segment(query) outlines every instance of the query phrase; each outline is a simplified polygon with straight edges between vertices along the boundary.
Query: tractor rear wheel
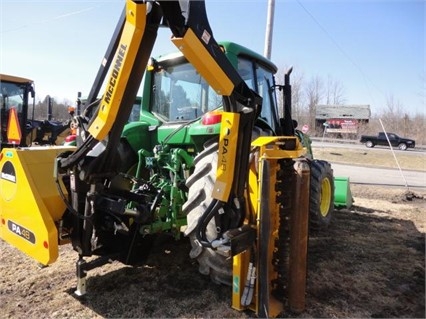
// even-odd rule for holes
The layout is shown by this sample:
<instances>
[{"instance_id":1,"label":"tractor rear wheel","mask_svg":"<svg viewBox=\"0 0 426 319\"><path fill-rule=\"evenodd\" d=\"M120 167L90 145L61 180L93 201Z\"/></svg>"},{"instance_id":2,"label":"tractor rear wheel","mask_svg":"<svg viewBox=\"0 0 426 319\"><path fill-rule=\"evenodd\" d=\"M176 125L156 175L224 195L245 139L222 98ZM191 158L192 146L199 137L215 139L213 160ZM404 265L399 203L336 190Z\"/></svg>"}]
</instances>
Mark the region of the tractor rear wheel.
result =
<instances>
[{"instance_id":1,"label":"tractor rear wheel","mask_svg":"<svg viewBox=\"0 0 426 319\"><path fill-rule=\"evenodd\" d=\"M190 253L190 257L197 260L199 264L199 272L205 275L210 275L211 280L216 283L221 284L231 285L232 275L232 258L227 258L219 254L217 250L203 247L199 244L194 231L199 219L213 199L211 196L216 178L216 174L218 153L218 141L215 139L210 141L205 145L205 149L194 159L195 169L193 173L187 180L186 185L189 189L187 202L183 205L183 211L187 216L187 223L188 227L185 233L189 238L191 243L192 249ZM213 240L217 237L215 222L213 218L206 229L207 240Z\"/></svg>"},{"instance_id":2,"label":"tractor rear wheel","mask_svg":"<svg viewBox=\"0 0 426 319\"><path fill-rule=\"evenodd\" d=\"M189 237L191 243L192 249L190 253L190 257L197 260L199 264L199 272L205 275L209 275L212 281L219 284L232 285L232 258L223 255L219 250L215 250L201 246L196 238L195 229L200 218L210 204L214 200L211 196L216 179L218 155L218 138L213 138L204 145L204 149L194 160L195 167L193 172L186 182L188 189L188 199L183 206L183 211L187 216L187 228L184 234ZM206 230L206 236L209 241L216 239L217 235L214 217L209 223ZM260 136L269 135L268 131L255 127L252 132L252 141Z\"/></svg>"},{"instance_id":3,"label":"tractor rear wheel","mask_svg":"<svg viewBox=\"0 0 426 319\"><path fill-rule=\"evenodd\" d=\"M330 164L328 162L320 160L313 160L311 166L310 193L310 211L309 215L310 221L310 228L315 229L324 228L328 226L331 220L334 207L334 182L333 171Z\"/></svg>"}]
</instances>

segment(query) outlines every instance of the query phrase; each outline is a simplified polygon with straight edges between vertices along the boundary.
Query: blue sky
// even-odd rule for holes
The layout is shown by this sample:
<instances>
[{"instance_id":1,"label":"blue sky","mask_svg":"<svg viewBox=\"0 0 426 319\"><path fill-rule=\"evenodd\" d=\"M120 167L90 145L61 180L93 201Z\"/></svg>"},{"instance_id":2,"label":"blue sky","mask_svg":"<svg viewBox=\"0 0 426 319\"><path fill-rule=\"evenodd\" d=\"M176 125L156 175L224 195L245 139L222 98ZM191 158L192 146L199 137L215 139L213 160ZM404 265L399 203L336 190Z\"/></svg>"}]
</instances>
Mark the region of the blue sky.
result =
<instances>
[{"instance_id":1,"label":"blue sky","mask_svg":"<svg viewBox=\"0 0 426 319\"><path fill-rule=\"evenodd\" d=\"M426 64L425 60L426 2L421 0L380 1L376 0L336 1L276 0L271 59L276 63L282 73L290 65L307 80L318 75L325 80L329 77L343 85L346 104L370 104L374 114L385 108L387 98L392 97L403 105L405 111L410 114L426 114L425 98L426 92ZM35 81L37 97L42 99L48 94L59 100L75 101L77 92L88 94L125 2L121 0L99 1L46 1L30 1L0 0L0 72L30 78ZM264 49L267 9L267 0L206 0L207 13L216 40L232 40L263 54ZM173 51L175 47L169 40L171 32L164 28L159 34L152 56Z\"/></svg>"}]
</instances>

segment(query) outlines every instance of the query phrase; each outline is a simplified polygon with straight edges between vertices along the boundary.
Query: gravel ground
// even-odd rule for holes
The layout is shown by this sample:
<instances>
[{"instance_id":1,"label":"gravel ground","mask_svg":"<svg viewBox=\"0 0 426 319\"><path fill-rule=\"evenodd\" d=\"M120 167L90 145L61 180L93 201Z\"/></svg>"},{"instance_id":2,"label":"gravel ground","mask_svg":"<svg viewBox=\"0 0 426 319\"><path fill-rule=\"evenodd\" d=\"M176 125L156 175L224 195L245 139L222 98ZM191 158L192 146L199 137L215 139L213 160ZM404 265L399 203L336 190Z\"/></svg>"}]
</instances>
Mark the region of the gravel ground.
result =
<instances>
[{"instance_id":1,"label":"gravel ground","mask_svg":"<svg viewBox=\"0 0 426 319\"><path fill-rule=\"evenodd\" d=\"M311 232L309 240L307 289L306 294L306 310L299 315L285 310L279 317L322 318L425 318L425 244L426 222L426 191L407 194L404 189L361 185L350 185L355 202L350 209L335 210L329 229L319 232ZM5 318L192 318L196 317L219 318L250 318L254 316L251 312L239 312L231 308L231 291L229 287L212 284L210 279L198 273L198 264L189 258L190 245L186 237L179 241L163 238L157 244L145 263L136 267L127 266L114 262L88 272L87 284L88 294L78 298L74 293L76 283L75 270L77 255L69 245L60 247L59 261L48 267L42 267L0 239L0 319ZM333 162L356 164L372 163L381 167L395 167L394 157L370 150L352 150L315 148L314 156ZM425 170L424 154L397 153L403 169Z\"/></svg>"},{"instance_id":2,"label":"gravel ground","mask_svg":"<svg viewBox=\"0 0 426 319\"><path fill-rule=\"evenodd\" d=\"M353 185L352 190L355 202L352 208L335 211L333 220L328 230L310 235L306 311L298 315L285 311L280 317L340 317L425 318L425 237L426 227L425 194L417 193L411 200L407 200L404 190ZM69 246L61 247L59 261L48 267L42 268L23 254L0 240L0 290L1 318L50 318L197 317L253 317L253 313L233 311L230 306L231 288L214 284L197 272L197 264L188 257L189 243L185 238L180 241L164 240L157 245L145 264L137 267L129 267L115 262L89 272L87 284L88 295L78 298L74 295L76 255Z\"/></svg>"}]
</instances>

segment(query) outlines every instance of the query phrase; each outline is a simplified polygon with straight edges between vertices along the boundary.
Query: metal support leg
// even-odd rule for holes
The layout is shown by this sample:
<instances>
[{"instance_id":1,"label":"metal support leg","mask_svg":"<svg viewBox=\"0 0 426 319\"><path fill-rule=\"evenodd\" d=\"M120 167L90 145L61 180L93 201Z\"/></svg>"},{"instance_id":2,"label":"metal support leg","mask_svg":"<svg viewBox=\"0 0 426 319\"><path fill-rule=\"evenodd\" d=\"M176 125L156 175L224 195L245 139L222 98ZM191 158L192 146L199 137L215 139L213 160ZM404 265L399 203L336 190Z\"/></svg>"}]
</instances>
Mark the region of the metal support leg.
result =
<instances>
[{"instance_id":1,"label":"metal support leg","mask_svg":"<svg viewBox=\"0 0 426 319\"><path fill-rule=\"evenodd\" d=\"M85 260L81 257L80 257L76 264L77 284L76 291L75 289L75 294L78 296L82 296L86 294L86 281L87 273L85 269L87 264Z\"/></svg>"}]
</instances>

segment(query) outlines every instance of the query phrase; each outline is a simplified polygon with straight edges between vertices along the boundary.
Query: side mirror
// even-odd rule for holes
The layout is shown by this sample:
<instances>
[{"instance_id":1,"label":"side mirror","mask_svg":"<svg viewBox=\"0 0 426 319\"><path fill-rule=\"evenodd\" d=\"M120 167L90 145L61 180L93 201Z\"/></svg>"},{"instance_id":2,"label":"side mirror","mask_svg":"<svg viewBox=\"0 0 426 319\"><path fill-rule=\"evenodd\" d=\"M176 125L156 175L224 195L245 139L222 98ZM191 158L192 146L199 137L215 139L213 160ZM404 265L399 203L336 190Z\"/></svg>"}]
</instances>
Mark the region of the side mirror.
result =
<instances>
[{"instance_id":1,"label":"side mirror","mask_svg":"<svg viewBox=\"0 0 426 319\"><path fill-rule=\"evenodd\" d=\"M29 92L32 99L33 98L34 100L35 96L35 91L33 86L30 86Z\"/></svg>"}]
</instances>

